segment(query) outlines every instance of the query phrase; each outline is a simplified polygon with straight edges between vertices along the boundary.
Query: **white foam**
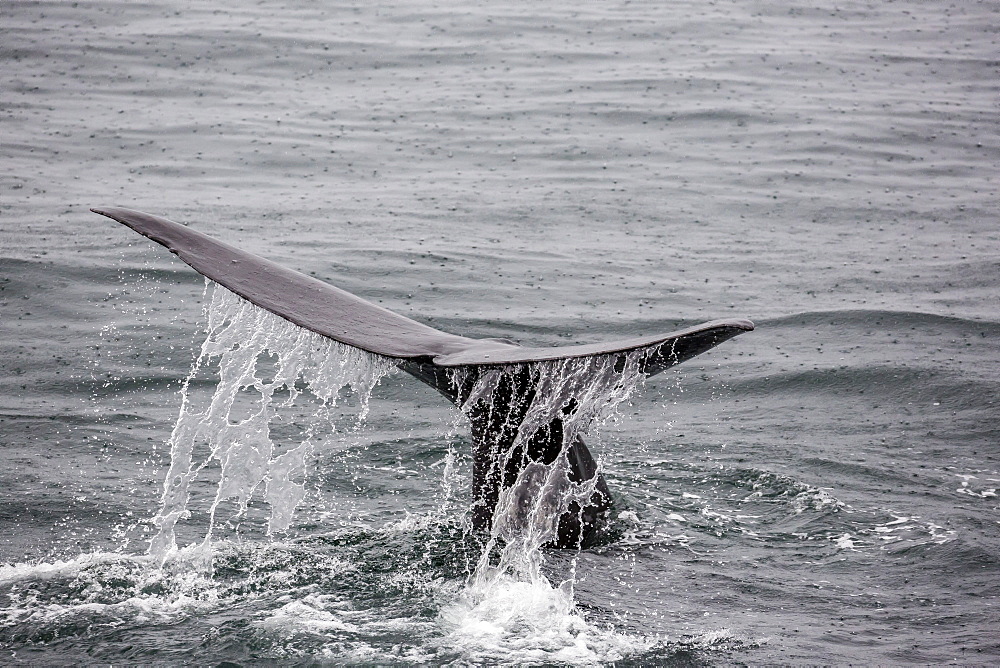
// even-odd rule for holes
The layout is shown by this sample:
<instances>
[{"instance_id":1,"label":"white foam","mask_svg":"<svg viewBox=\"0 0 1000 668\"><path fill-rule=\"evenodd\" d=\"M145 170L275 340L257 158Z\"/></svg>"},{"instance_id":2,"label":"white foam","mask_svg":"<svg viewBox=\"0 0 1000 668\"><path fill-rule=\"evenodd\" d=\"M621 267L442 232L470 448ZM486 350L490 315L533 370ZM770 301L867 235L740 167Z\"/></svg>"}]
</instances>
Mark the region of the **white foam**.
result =
<instances>
[{"instance_id":1,"label":"white foam","mask_svg":"<svg viewBox=\"0 0 1000 668\"><path fill-rule=\"evenodd\" d=\"M58 577L66 577L78 574L81 570L97 565L121 561L150 562L149 557L128 556L116 553L105 553L99 552L82 554L72 559L64 560L57 560L51 563L30 564L26 563L6 564L0 565L0 585L7 585L24 579L43 580Z\"/></svg>"},{"instance_id":2,"label":"white foam","mask_svg":"<svg viewBox=\"0 0 1000 668\"><path fill-rule=\"evenodd\" d=\"M648 650L657 640L600 629L589 624L575 607L570 581L554 588L546 581L529 582L516 579L507 574L499 574L479 586L469 586L459 593L456 600L444 606L440 618L445 635L436 643L443 649L459 652L463 661L474 663L567 663L577 665L596 665Z\"/></svg>"},{"instance_id":3,"label":"white foam","mask_svg":"<svg viewBox=\"0 0 1000 668\"><path fill-rule=\"evenodd\" d=\"M216 609L220 602L220 594L215 583L195 570L185 568L178 574L168 574L157 568L150 557L105 553L81 554L72 560L38 564L17 564L0 568L0 585L29 580L49 580L59 578L77 581L78 590L71 602L44 602L32 597L22 599L12 595L12 604L0 611L4 624L30 624L42 627L49 624L68 625L73 618L85 619L89 625L96 617L103 624L114 625L122 621L131 624L167 623ZM105 586L100 583L109 564L119 564L125 568L122 579L132 583L121 592L120 601L102 602ZM166 580L167 587L154 586ZM146 591L152 586L156 593ZM88 571L100 569L96 574Z\"/></svg>"},{"instance_id":4,"label":"white foam","mask_svg":"<svg viewBox=\"0 0 1000 668\"><path fill-rule=\"evenodd\" d=\"M855 549L855 543L850 533L844 533L844 534L834 539L834 544L840 549L846 549L851 550Z\"/></svg>"},{"instance_id":5,"label":"white foam","mask_svg":"<svg viewBox=\"0 0 1000 668\"><path fill-rule=\"evenodd\" d=\"M468 583L441 609L440 622L446 632L441 645L460 651L463 660L472 662L600 664L649 647L650 640L599 630L588 623L574 605L572 578L554 587L542 573L544 558L542 546L556 539L559 519L574 501L585 507L594 492L597 477L581 483L570 482L567 449L579 437L612 418L617 407L631 396L644 377L641 372L642 352L500 367L486 372L474 385L464 405L469 408L491 400L498 388L519 386L518 378L531 377L534 391L530 397L518 397L512 402L531 401L523 410L524 416L506 453L499 453L499 462L525 447L537 431L560 419L563 437L560 451L551 463L530 462L520 471L511 486L501 491L494 511L490 538Z\"/></svg>"},{"instance_id":6,"label":"white foam","mask_svg":"<svg viewBox=\"0 0 1000 668\"><path fill-rule=\"evenodd\" d=\"M287 637L303 632L316 634L336 633L340 632L357 633L360 628L345 619L341 611L330 609L330 596L309 595L302 599L289 602L277 609L257 624L263 630Z\"/></svg>"}]
</instances>

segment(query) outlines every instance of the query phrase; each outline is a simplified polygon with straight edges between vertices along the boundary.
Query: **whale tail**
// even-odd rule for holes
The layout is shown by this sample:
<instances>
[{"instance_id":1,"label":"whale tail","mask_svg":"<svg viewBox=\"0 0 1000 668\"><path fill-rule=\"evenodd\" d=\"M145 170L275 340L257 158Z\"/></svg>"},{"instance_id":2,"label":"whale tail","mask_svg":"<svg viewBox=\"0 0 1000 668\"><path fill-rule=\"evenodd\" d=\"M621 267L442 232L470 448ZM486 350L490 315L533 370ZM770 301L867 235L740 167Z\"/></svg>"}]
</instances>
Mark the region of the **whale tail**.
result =
<instances>
[{"instance_id":1,"label":"whale tail","mask_svg":"<svg viewBox=\"0 0 1000 668\"><path fill-rule=\"evenodd\" d=\"M592 424L630 396L642 381L747 330L742 322L691 329L673 337L633 348L551 359L532 359L530 353L517 361L504 364L465 363L446 367L438 361L403 360L399 367L431 386L461 408L469 418L473 442L473 526L488 531L500 519L497 515L513 511L532 516L517 518L515 525L541 527L550 534L544 542L561 547L581 546L596 535L612 506L612 497L599 465L582 438ZM546 486L554 492L551 503L530 509L539 502L539 487ZM556 525L545 527L545 515L559 517Z\"/></svg>"},{"instance_id":2,"label":"whale tail","mask_svg":"<svg viewBox=\"0 0 1000 668\"><path fill-rule=\"evenodd\" d=\"M598 344L545 348L524 347L502 339L475 339L443 332L380 307L352 294L168 220L141 212L114 207L93 209L164 246L198 272L254 304L315 333L393 360L400 368L439 391L468 415L473 435L473 523L476 528L513 531L527 524L544 528L547 543L563 547L579 546L591 535L611 506L610 491L581 435L612 406L627 397L641 381L754 327L748 319L717 320L674 332Z\"/></svg>"}]
</instances>

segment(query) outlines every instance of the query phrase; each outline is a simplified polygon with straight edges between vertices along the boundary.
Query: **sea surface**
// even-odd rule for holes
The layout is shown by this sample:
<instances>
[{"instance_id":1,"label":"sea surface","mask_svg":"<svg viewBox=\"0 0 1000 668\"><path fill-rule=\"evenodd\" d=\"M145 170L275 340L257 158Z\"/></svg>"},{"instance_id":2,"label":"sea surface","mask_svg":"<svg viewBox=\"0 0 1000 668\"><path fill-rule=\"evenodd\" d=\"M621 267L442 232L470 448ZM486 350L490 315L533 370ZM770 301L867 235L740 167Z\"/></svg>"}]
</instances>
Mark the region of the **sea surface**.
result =
<instances>
[{"instance_id":1,"label":"sea surface","mask_svg":"<svg viewBox=\"0 0 1000 668\"><path fill-rule=\"evenodd\" d=\"M534 3L173 0L153 2L13 0L0 9L0 661L18 664L711 665L742 663L996 664L1000 659L1000 8L996 2L592 1ZM168 252L88 208L117 204L165 216L446 331L542 346L600 342L666 332L718 318L750 317L757 328L648 381L587 437L616 498L614 535L584 550L540 550L540 574L477 579L483 540L469 529L470 438L461 414L428 387L397 371L370 388L342 387L333 406L306 390L269 425L275 454L309 444L296 482L304 495L282 532L260 484L244 509L219 495L220 463L206 454L172 543L151 549L182 402L209 401L221 384L210 363L197 368L216 289ZM296 361L277 356L271 374Z\"/></svg>"}]
</instances>

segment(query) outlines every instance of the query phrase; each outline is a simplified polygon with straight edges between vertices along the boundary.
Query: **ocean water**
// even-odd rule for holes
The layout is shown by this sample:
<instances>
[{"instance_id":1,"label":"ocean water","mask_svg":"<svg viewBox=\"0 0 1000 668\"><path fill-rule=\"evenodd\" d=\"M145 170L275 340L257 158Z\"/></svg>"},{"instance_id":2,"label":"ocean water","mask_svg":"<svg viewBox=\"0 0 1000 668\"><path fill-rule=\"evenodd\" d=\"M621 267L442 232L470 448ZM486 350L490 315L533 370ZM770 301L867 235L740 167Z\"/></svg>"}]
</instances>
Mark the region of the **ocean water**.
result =
<instances>
[{"instance_id":1,"label":"ocean water","mask_svg":"<svg viewBox=\"0 0 1000 668\"><path fill-rule=\"evenodd\" d=\"M990 2L681 2L473 3L195 2L11 2L0 12L0 352L0 656L5 664L135 663L526 664L997 663L1000 659L1000 346L1000 7ZM445 331L539 346L597 342L659 333L721 317L750 317L758 328L648 381L587 437L616 496L615 536L583 551L541 549L538 573L498 572L479 579L482 538L468 531L470 439L461 415L433 391L401 373L389 373L370 389L346 384L330 404L306 387L292 404L277 402L269 433L275 459L288 453L284 493L268 498L263 483L242 504L218 496L223 467L211 458L193 481L169 550L154 539L182 401L210 402L221 382L213 365L195 369L209 323L213 288L171 254L88 208L124 205L177 220ZM256 370L269 378L306 358L289 353Z\"/></svg>"}]
</instances>

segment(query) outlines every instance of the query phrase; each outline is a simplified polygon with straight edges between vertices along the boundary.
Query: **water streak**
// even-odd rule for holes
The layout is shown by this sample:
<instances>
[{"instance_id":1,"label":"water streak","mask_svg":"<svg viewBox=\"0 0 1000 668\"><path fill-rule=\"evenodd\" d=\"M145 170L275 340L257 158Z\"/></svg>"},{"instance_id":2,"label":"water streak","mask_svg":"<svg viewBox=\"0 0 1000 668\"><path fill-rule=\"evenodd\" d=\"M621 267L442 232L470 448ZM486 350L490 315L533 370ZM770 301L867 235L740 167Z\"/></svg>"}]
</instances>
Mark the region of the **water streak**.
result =
<instances>
[{"instance_id":1,"label":"water streak","mask_svg":"<svg viewBox=\"0 0 1000 668\"><path fill-rule=\"evenodd\" d=\"M365 417L372 389L396 366L394 361L317 335L253 305L221 286L215 286L208 312L207 335L198 358L182 389L182 406L170 439L171 464L165 480L161 508L154 521L160 530L150 544L149 553L162 562L176 550L175 524L189 515L190 485L214 459L222 467L204 543L207 547L220 503L236 498L240 514L245 511L252 495L265 482L264 497L271 507L268 534L287 531L295 509L304 496L307 460L312 450L313 424L308 425L302 442L277 455L269 430L279 404L289 406L306 390L320 403L316 414L326 413L337 405L341 390L350 387L359 397L359 421ZM218 383L211 398L195 396L190 383L206 366L218 366ZM199 461L195 454L198 445L208 445L209 455ZM249 395L250 414L244 418L239 412L246 399Z\"/></svg>"},{"instance_id":2,"label":"water streak","mask_svg":"<svg viewBox=\"0 0 1000 668\"><path fill-rule=\"evenodd\" d=\"M238 515L244 514L255 491L264 483L263 498L270 507L268 534L286 531L305 492L305 475L316 431L330 419L345 387L358 395L358 420L365 418L372 389L398 362L314 334L253 305L220 286L215 285L208 311L207 338L182 390L182 407L170 441L172 458L156 523L160 530L150 544L150 556L160 564L174 556L187 566L210 563L212 531L220 504L235 499ZM478 646L475 656L517 656L511 643L523 645L526 633L537 641L541 657L585 663L616 652L596 647L609 639L587 623L574 604L572 568L568 579L554 586L543 572L544 546L557 540L560 517L588 506L596 490L600 473L587 480L572 480L569 451L576 440L614 416L616 407L630 398L643 379L643 352L490 367L465 367L455 371L454 385L467 389L458 402L473 422L477 411L488 410L513 438L496 444L492 466L505 469L513 459L523 457L537 434L558 424L554 456L526 461L512 482L500 488L485 547L457 596L443 605L439 621L446 632L442 644L456 648ZM178 550L174 526L189 515L192 482L215 462L220 473L202 544ZM270 430L278 412L308 391L317 407L307 420L301 441L278 452ZM213 393L197 393L192 381L214 370L218 375ZM450 501L450 465L445 465L445 505ZM288 616L303 610L287 608ZM207 456L195 456L207 446Z\"/></svg>"},{"instance_id":3,"label":"water streak","mask_svg":"<svg viewBox=\"0 0 1000 668\"><path fill-rule=\"evenodd\" d=\"M494 511L489 547L504 545L499 565L495 570L489 567L490 548L485 551L476 573L479 583L496 571L535 581L542 577L540 569L540 547L556 540L559 518L576 502L581 508L586 506L594 492L600 472L589 480L577 482L570 481L569 448L577 439L614 415L615 409L632 395L644 377L641 371L642 350L625 353L502 366L489 369L477 379L462 406L468 412L476 410L483 402L493 405L498 394L520 385L529 389L509 403L507 419L523 414L512 441L492 464L501 469L512 459L529 451L532 437L558 421L561 442L556 455L549 463L536 460L521 468L514 482L500 492ZM531 380L526 385L518 381L526 377Z\"/></svg>"},{"instance_id":4,"label":"water streak","mask_svg":"<svg viewBox=\"0 0 1000 668\"><path fill-rule=\"evenodd\" d=\"M597 474L588 480L572 482L569 450L579 437L592 432L615 415L616 408L630 398L642 381L643 351L488 368L475 380L462 406L474 421L479 411L500 405L507 414L493 423L504 423L522 416L511 442L504 445L491 465L503 471L511 459L524 457L537 433L558 424L558 452L552 457L530 461L518 471L514 482L500 491L493 513L490 535L473 573L457 600L442 610L442 621L450 630L449 640L478 656L500 661L522 656L525 645L535 647L537 660L594 663L617 655L606 634L588 624L576 607L573 594L574 568L565 581L553 586L543 571L545 545L557 539L560 517L575 507L578 513L591 502L602 471L599 460ZM498 401L500 394L519 387L522 391L519 396ZM474 370L459 370L456 385L464 386L462 375Z\"/></svg>"}]
</instances>

